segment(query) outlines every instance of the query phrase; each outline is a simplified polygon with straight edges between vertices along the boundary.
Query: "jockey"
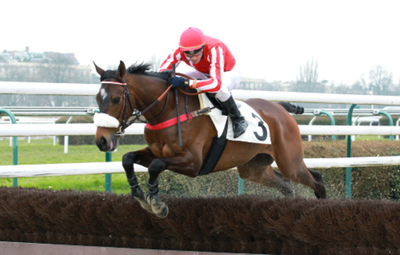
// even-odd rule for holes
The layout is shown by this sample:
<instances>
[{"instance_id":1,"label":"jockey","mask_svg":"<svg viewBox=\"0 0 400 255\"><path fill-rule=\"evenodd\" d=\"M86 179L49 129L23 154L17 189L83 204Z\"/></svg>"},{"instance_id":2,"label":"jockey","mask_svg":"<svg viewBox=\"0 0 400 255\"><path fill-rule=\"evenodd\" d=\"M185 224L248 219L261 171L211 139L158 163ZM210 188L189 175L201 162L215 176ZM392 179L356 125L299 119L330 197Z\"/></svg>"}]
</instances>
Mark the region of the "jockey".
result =
<instances>
[{"instance_id":1,"label":"jockey","mask_svg":"<svg viewBox=\"0 0 400 255\"><path fill-rule=\"evenodd\" d=\"M220 101L222 106L232 120L232 125L234 134L234 138L238 137L244 133L248 124L238 109L236 104L230 92L230 90L236 87L240 84L241 76L240 72L234 68L236 62L233 55L224 43L217 39L204 35L200 29L191 27L183 32L180 38L179 47L172 52L161 64L159 71L171 70L174 63L178 66L181 61L194 68L194 70L185 73L196 80L191 80L181 77L174 77L170 79L170 83L174 88L179 87L188 87L210 93L215 93L215 97Z\"/></svg>"}]
</instances>

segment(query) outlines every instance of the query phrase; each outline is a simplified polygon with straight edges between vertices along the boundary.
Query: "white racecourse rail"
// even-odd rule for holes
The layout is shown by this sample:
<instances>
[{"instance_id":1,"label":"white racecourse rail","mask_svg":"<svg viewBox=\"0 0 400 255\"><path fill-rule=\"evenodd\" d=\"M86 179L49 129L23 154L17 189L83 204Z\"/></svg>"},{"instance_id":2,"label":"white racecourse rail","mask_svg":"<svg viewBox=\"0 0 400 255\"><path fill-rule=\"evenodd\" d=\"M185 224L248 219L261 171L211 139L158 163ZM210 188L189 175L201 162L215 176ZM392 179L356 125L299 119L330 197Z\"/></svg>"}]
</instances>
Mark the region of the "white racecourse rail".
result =
<instances>
[{"instance_id":1,"label":"white racecourse rail","mask_svg":"<svg viewBox=\"0 0 400 255\"><path fill-rule=\"evenodd\" d=\"M353 95L337 94L303 93L264 91L240 90L233 90L232 94L237 99L243 100L249 98L263 98L272 101L279 101L325 103L354 104L400 105L400 97L386 96ZM0 178L64 175L95 174L110 173L124 173L121 162L99 162L94 163L54 164L20 165L6 165L0 166ZM61 84L39 83L9 82L0 82L0 94L18 94L93 96L98 92L100 84ZM19 124L15 125L2 125L0 131L0 137L21 136L44 136L85 135L94 135L96 128L93 124ZM388 126L318 126L300 125L300 132L304 135L365 135L369 134L380 135L400 135L400 127ZM346 158L310 158L304 160L309 168L357 167L387 165L400 165L400 156L393 157L368 157ZM134 124L126 130L126 134L143 134L144 124ZM147 169L137 164L134 168L138 171L146 171Z\"/></svg>"}]
</instances>

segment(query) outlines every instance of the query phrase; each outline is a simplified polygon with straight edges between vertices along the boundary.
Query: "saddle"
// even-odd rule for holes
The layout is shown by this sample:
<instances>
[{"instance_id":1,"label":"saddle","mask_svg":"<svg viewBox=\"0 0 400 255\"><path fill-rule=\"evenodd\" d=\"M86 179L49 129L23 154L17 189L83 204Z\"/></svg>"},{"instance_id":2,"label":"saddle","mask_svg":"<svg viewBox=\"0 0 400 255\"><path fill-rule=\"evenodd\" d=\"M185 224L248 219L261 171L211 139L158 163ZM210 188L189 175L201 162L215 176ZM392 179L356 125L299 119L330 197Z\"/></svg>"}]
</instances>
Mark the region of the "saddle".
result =
<instances>
[{"instance_id":1,"label":"saddle","mask_svg":"<svg viewBox=\"0 0 400 255\"><path fill-rule=\"evenodd\" d=\"M222 106L220 101L216 98L214 94L204 93L199 93L198 97L200 105L200 109L189 113L186 106L186 113L180 115L167 121L154 125L146 124L146 128L154 130L157 130L165 128L193 118L202 115L208 115L212 121L217 131L217 136L214 137L210 150L198 175L205 175L213 171L221 156L226 146L228 140L251 143L271 144L271 140L269 134L269 127L254 109L244 102L238 103L238 107L249 125L244 133L240 136L235 138L230 118Z\"/></svg>"},{"instance_id":2,"label":"saddle","mask_svg":"<svg viewBox=\"0 0 400 255\"><path fill-rule=\"evenodd\" d=\"M212 172L219 160L226 146L228 140L256 143L271 144L271 140L269 134L269 127L255 111L255 110L245 103L244 102L240 102L239 108L249 125L244 134L237 138L233 138L233 132L230 118L227 116L228 114L221 105L221 104L214 94L208 93L203 94L199 94L200 108L211 108L212 110L206 114L210 116L210 117L217 131L217 136L213 138L213 143L200 171L199 175L204 175Z\"/></svg>"}]
</instances>

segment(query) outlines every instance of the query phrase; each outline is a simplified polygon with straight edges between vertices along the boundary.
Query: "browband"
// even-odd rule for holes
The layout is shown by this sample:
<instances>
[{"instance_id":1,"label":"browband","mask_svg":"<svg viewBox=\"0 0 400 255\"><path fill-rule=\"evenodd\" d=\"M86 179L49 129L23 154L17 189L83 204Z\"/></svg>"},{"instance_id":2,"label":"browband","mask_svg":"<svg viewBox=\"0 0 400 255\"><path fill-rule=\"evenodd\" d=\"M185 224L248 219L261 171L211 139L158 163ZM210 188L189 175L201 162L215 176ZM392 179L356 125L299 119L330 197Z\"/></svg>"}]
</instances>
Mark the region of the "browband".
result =
<instances>
[{"instance_id":1,"label":"browband","mask_svg":"<svg viewBox=\"0 0 400 255\"><path fill-rule=\"evenodd\" d=\"M101 84L109 84L120 85L124 86L128 84L127 83L123 83L110 81L102 81Z\"/></svg>"}]
</instances>

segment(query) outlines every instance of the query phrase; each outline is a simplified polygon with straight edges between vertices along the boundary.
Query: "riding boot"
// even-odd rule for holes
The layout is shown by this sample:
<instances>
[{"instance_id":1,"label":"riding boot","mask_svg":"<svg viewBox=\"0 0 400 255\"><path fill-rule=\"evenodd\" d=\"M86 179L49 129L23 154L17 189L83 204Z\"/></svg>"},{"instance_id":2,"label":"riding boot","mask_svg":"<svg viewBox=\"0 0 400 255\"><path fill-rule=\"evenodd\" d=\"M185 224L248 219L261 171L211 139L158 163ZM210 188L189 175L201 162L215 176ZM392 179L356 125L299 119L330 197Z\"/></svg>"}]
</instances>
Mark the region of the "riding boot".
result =
<instances>
[{"instance_id":1,"label":"riding boot","mask_svg":"<svg viewBox=\"0 0 400 255\"><path fill-rule=\"evenodd\" d=\"M248 124L244 117L240 112L232 96L226 101L224 102L220 102L224 109L228 112L228 116L231 118L232 122L232 126L234 134L234 138L236 138L243 134L248 126Z\"/></svg>"}]
</instances>

